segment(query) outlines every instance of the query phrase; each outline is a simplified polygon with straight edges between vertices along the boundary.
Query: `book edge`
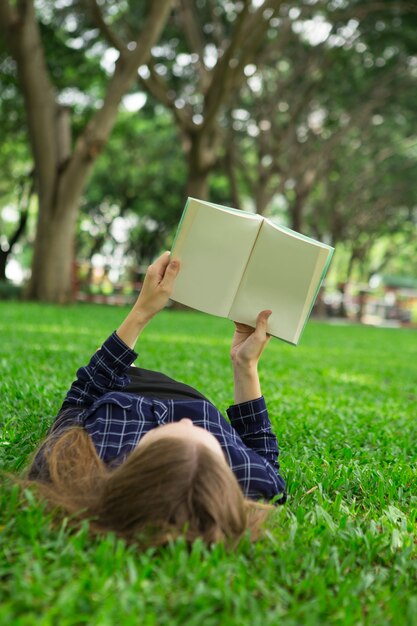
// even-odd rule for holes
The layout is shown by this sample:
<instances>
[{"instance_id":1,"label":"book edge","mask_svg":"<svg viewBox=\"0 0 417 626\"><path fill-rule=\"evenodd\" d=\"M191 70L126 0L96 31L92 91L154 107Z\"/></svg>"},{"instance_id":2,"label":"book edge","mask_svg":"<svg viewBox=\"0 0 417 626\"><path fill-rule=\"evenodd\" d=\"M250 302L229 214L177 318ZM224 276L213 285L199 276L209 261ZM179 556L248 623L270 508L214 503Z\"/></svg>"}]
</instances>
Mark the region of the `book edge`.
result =
<instances>
[{"instance_id":1,"label":"book edge","mask_svg":"<svg viewBox=\"0 0 417 626\"><path fill-rule=\"evenodd\" d=\"M243 217L247 217L251 219L259 217L258 213L253 213L249 211L242 209L238 209L231 207L226 206L192 197L189 197L188 200L192 200L199 203L203 205L210 206L226 212L236 213ZM262 218L265 219L267 218Z\"/></svg>"},{"instance_id":2,"label":"book edge","mask_svg":"<svg viewBox=\"0 0 417 626\"><path fill-rule=\"evenodd\" d=\"M273 333L269 331L267 331L269 335L283 342L292 346L297 346L296 342ZM251 324L248 324L247 322L236 319L236 320L229 316L227 316L227 319L251 326L252 328L256 328Z\"/></svg>"},{"instance_id":3,"label":"book edge","mask_svg":"<svg viewBox=\"0 0 417 626\"><path fill-rule=\"evenodd\" d=\"M331 249L331 246L313 238L298 232L290 228L280 224L275 223L271 218L265 218L268 223L273 227L284 232L284 233L289 235L297 239L303 240L310 243L315 245L320 248Z\"/></svg>"},{"instance_id":4,"label":"book edge","mask_svg":"<svg viewBox=\"0 0 417 626\"><path fill-rule=\"evenodd\" d=\"M187 198L180 220L177 227L173 242L171 246L171 255L175 254L174 253L174 250L178 240L182 227L185 217L188 211L188 207L190 203L191 198Z\"/></svg>"},{"instance_id":5,"label":"book edge","mask_svg":"<svg viewBox=\"0 0 417 626\"><path fill-rule=\"evenodd\" d=\"M310 316L313 307L317 297L319 291L326 275L332 259L334 252L334 247L328 246L324 243L328 250L328 256L321 275L317 284L317 286L307 313L304 318L304 321L301 320L300 324L297 330L295 337L296 341L296 346L300 340ZM319 262L319 256L317 263Z\"/></svg>"}]
</instances>

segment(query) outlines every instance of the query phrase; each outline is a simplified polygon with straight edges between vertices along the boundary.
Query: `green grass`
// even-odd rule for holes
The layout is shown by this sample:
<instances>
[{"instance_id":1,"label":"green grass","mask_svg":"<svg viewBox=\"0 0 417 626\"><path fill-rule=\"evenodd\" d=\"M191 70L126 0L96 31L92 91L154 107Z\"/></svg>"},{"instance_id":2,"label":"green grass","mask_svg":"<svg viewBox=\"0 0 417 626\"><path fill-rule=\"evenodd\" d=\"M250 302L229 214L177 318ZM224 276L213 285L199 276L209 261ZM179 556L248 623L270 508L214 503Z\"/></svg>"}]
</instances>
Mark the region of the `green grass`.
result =
<instances>
[{"instance_id":1,"label":"green grass","mask_svg":"<svg viewBox=\"0 0 417 626\"><path fill-rule=\"evenodd\" d=\"M289 503L277 510L266 538L252 545L245 541L230 554L220 545L207 549L197 542L190 552L180 540L160 551L137 552L110 534L103 539L91 539L85 526L72 535L65 524L54 530L43 510L27 490L22 504L15 489L5 482L0 497L0 625L79 625L110 626L233 625L240 626L345 624L350 625L417 624L417 491L416 468L417 436L417 333L413 331L332 326L310 322L297 349L273 339L261 363L261 377L273 424L280 443L282 472L288 482ZM65 307L4 303L0 304L0 395L2 403L0 446L0 469L19 471L48 428L77 369L118 325L126 310L96 306ZM232 400L231 372L228 357L232 323L195 313L164 312L152 322L138 345L139 364L151 369L159 369L202 390L223 412Z\"/></svg>"}]
</instances>

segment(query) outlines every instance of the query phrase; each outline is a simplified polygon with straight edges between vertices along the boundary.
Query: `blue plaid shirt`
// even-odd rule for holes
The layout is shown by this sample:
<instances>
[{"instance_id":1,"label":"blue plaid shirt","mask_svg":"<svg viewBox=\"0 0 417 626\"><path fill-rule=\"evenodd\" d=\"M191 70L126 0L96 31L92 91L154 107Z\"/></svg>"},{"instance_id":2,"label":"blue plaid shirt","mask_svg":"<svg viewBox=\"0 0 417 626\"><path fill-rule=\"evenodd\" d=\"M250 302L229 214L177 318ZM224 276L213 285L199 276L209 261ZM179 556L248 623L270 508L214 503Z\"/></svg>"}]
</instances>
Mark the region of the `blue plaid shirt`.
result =
<instances>
[{"instance_id":1,"label":"blue plaid shirt","mask_svg":"<svg viewBox=\"0 0 417 626\"><path fill-rule=\"evenodd\" d=\"M230 424L210 402L197 399L171 400L140 396L123 390L129 382L129 368L138 355L123 342L115 331L93 356L88 365L80 368L76 378L67 394L61 410L50 430L54 434L73 426L81 425L89 434L100 458L107 464L118 465L133 451L142 437L153 428L188 417L196 425L204 428L213 434L219 442L229 464L246 496L255 499L271 499L280 494L279 504L283 504L286 500L285 483L279 472L277 440L272 431L263 397L255 400L231 406L227 411Z\"/></svg>"}]
</instances>

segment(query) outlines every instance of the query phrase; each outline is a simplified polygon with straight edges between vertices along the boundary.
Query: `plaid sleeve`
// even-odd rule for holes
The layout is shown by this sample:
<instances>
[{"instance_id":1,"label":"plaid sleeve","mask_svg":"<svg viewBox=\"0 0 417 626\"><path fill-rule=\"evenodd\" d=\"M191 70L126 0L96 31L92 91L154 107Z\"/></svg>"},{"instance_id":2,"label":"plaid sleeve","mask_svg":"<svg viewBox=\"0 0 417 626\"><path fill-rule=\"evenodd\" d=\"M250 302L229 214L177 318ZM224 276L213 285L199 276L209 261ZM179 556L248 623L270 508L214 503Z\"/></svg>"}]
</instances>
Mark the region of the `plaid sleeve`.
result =
<instances>
[{"instance_id":1,"label":"plaid sleeve","mask_svg":"<svg viewBox=\"0 0 417 626\"><path fill-rule=\"evenodd\" d=\"M267 409L263 395L260 398L239 404L233 405L227 409L227 413L230 420L231 424L247 447L255 451L269 462L278 471L280 467L278 461L279 451L276 437L272 431Z\"/></svg>"},{"instance_id":2,"label":"plaid sleeve","mask_svg":"<svg viewBox=\"0 0 417 626\"><path fill-rule=\"evenodd\" d=\"M276 437L272 431L264 398L260 398L231 406L227 411L231 424L246 446L262 458L265 466L259 468L259 463L253 462L245 464L240 468L242 476L241 481L249 497L258 493L265 493L269 499L281 493L281 498L277 500L277 504L284 504L287 498L285 481L279 473L280 466L278 462L279 451Z\"/></svg>"},{"instance_id":3,"label":"plaid sleeve","mask_svg":"<svg viewBox=\"0 0 417 626\"><path fill-rule=\"evenodd\" d=\"M102 346L92 357L88 365L80 368L77 372L77 378L72 384L65 398L62 408L66 408L70 405L83 406L88 406L92 404L100 397L110 391L120 391L128 384L129 380L126 371L137 357L137 353L130 348L114 333L104 342Z\"/></svg>"}]
</instances>

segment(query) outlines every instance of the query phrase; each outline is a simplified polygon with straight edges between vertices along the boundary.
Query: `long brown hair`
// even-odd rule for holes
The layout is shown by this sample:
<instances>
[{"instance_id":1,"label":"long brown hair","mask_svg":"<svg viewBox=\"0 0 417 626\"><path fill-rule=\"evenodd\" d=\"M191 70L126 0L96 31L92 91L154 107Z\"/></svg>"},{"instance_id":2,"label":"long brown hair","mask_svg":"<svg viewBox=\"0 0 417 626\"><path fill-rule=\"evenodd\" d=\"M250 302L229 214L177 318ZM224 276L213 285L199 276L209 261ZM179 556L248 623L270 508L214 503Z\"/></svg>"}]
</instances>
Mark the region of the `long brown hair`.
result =
<instances>
[{"instance_id":1,"label":"long brown hair","mask_svg":"<svg viewBox=\"0 0 417 626\"><path fill-rule=\"evenodd\" d=\"M89 528L94 533L114 532L128 541L146 545L160 545L182 534L190 543L200 536L208 545L219 540L234 546L248 531L252 540L258 538L263 523L274 507L246 499L230 467L212 451L202 444L166 437L136 448L121 465L113 469L106 466L98 456L89 435L82 427L70 428L58 438L46 440L43 446L50 480L29 479L31 467L24 479L18 481L23 486L35 486L38 493L59 516L70 514L70 523L76 524L83 519L90 519Z\"/></svg>"}]
</instances>

